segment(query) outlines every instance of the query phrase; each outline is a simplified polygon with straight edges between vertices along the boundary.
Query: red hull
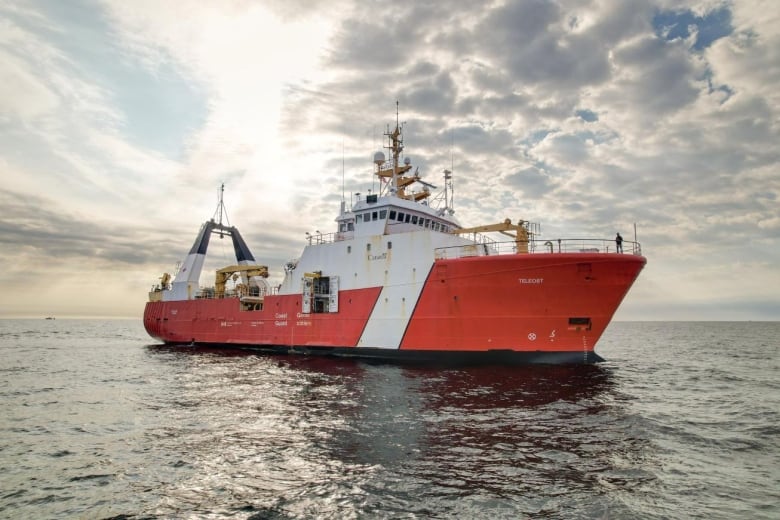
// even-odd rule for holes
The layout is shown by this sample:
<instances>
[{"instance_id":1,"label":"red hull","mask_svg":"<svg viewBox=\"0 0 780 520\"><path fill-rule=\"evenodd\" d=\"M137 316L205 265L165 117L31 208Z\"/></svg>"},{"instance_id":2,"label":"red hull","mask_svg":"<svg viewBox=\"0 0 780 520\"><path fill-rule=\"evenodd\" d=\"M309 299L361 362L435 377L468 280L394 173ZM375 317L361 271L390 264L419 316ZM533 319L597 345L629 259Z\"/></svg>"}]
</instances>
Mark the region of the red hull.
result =
<instances>
[{"instance_id":1,"label":"red hull","mask_svg":"<svg viewBox=\"0 0 780 520\"><path fill-rule=\"evenodd\" d=\"M534 255L489 257L488 263L481 257L437 262L401 346L406 349L477 350L499 349L557 351L577 349L592 350L645 263L644 257L623 255L538 254Z\"/></svg>"},{"instance_id":2,"label":"red hull","mask_svg":"<svg viewBox=\"0 0 780 520\"><path fill-rule=\"evenodd\" d=\"M610 254L557 253L550 254L501 255L435 261L409 319L399 345L382 345L378 348L357 347L383 288L379 287L340 291L339 312L331 314L301 314L301 294L266 296L263 310L245 311L236 298L147 302L143 322L149 334L167 343L227 344L256 347L308 347L326 352L331 349L342 355L399 358L399 354L424 353L432 359L457 353L472 354L498 352L567 354L560 359L594 360L593 348L647 260L642 256Z\"/></svg>"}]
</instances>

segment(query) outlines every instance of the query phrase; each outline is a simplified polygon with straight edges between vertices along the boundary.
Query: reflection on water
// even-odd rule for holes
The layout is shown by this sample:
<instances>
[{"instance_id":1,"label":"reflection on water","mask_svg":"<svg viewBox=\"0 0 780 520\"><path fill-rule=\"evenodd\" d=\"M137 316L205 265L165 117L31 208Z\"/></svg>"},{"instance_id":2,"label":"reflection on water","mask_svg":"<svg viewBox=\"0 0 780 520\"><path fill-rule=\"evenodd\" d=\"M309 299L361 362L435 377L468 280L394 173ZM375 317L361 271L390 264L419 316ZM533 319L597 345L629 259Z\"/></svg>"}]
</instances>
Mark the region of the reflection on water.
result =
<instances>
[{"instance_id":1,"label":"reflection on water","mask_svg":"<svg viewBox=\"0 0 780 520\"><path fill-rule=\"evenodd\" d=\"M238 508L257 515L359 517L366 515L434 514L442 516L491 512L498 515L537 514L568 509L602 515L610 506L608 491L653 480L647 470L631 470L647 445L644 439L625 437L626 417L611 391L610 371L597 366L507 368L489 367L439 370L314 357L263 357L239 351L215 351L197 348L175 349L154 347L148 354L163 357L175 374L157 406L167 415L158 428L150 428L145 439L151 460L161 461L156 492L160 498L154 513L167 514L196 509L228 514Z\"/></svg>"},{"instance_id":2,"label":"reflection on water","mask_svg":"<svg viewBox=\"0 0 780 520\"><path fill-rule=\"evenodd\" d=\"M600 346L609 362L596 366L433 369L308 357L268 357L240 351L150 346L140 321L0 320L0 517L5 518L378 518L778 518L780 479L780 391L776 343L780 323L645 323L611 325Z\"/></svg>"}]
</instances>

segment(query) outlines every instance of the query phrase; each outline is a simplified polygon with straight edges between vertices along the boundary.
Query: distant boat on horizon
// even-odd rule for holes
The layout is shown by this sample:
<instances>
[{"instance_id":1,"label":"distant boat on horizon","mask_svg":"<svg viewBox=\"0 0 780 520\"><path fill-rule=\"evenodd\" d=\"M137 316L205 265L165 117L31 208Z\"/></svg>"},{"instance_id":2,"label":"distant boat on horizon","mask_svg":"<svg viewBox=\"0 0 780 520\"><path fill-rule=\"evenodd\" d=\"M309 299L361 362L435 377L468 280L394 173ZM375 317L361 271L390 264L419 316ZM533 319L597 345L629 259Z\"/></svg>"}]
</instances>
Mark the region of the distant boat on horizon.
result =
<instances>
[{"instance_id":1,"label":"distant boat on horizon","mask_svg":"<svg viewBox=\"0 0 780 520\"><path fill-rule=\"evenodd\" d=\"M56 318L52 316L49 316L44 319L48 320L55 320Z\"/></svg>"}]
</instances>

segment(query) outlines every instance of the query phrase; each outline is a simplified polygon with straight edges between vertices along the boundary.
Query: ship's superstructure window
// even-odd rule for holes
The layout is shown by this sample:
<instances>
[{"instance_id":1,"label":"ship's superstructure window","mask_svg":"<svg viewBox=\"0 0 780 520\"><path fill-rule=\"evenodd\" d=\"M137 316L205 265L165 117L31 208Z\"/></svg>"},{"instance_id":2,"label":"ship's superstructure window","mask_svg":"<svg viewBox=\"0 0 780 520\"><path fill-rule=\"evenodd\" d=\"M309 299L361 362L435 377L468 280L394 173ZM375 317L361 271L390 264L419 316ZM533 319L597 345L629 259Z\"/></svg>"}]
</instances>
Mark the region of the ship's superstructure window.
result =
<instances>
[{"instance_id":1,"label":"ship's superstructure window","mask_svg":"<svg viewBox=\"0 0 780 520\"><path fill-rule=\"evenodd\" d=\"M371 244L369 243L367 244L366 245L366 250L370 252L371 250Z\"/></svg>"},{"instance_id":2,"label":"ship's superstructure window","mask_svg":"<svg viewBox=\"0 0 780 520\"><path fill-rule=\"evenodd\" d=\"M389 241L387 243L387 248L388 250L392 249L392 243L393 242Z\"/></svg>"},{"instance_id":3,"label":"ship's superstructure window","mask_svg":"<svg viewBox=\"0 0 780 520\"><path fill-rule=\"evenodd\" d=\"M347 246L347 253L350 254L351 252L351 246Z\"/></svg>"},{"instance_id":4,"label":"ship's superstructure window","mask_svg":"<svg viewBox=\"0 0 780 520\"><path fill-rule=\"evenodd\" d=\"M354 223L362 224L374 221L387 221L391 224L396 223L405 223L438 232L445 233L449 233L450 227L443 222L438 221L436 218L429 218L424 215L419 215L409 212L386 208L373 211L364 211L361 213L355 214L354 219L346 220L340 224L340 231L354 231Z\"/></svg>"}]
</instances>

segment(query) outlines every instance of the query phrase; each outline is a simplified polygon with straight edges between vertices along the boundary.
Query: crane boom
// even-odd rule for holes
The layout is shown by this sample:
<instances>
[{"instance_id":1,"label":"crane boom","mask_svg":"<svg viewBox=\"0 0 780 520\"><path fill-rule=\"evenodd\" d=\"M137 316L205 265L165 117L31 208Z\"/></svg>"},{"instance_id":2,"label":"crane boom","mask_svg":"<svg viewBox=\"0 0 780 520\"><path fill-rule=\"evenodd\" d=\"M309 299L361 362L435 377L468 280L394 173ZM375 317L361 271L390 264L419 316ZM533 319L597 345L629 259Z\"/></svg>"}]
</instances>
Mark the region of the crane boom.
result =
<instances>
[{"instance_id":1,"label":"crane boom","mask_svg":"<svg viewBox=\"0 0 780 520\"><path fill-rule=\"evenodd\" d=\"M455 229L450 232L453 234L461 234L491 232L498 232L514 239L518 253L527 253L530 233L527 228L528 221L519 220L517 224L512 224L510 219L505 219L502 223L490 224L466 228Z\"/></svg>"}]
</instances>

